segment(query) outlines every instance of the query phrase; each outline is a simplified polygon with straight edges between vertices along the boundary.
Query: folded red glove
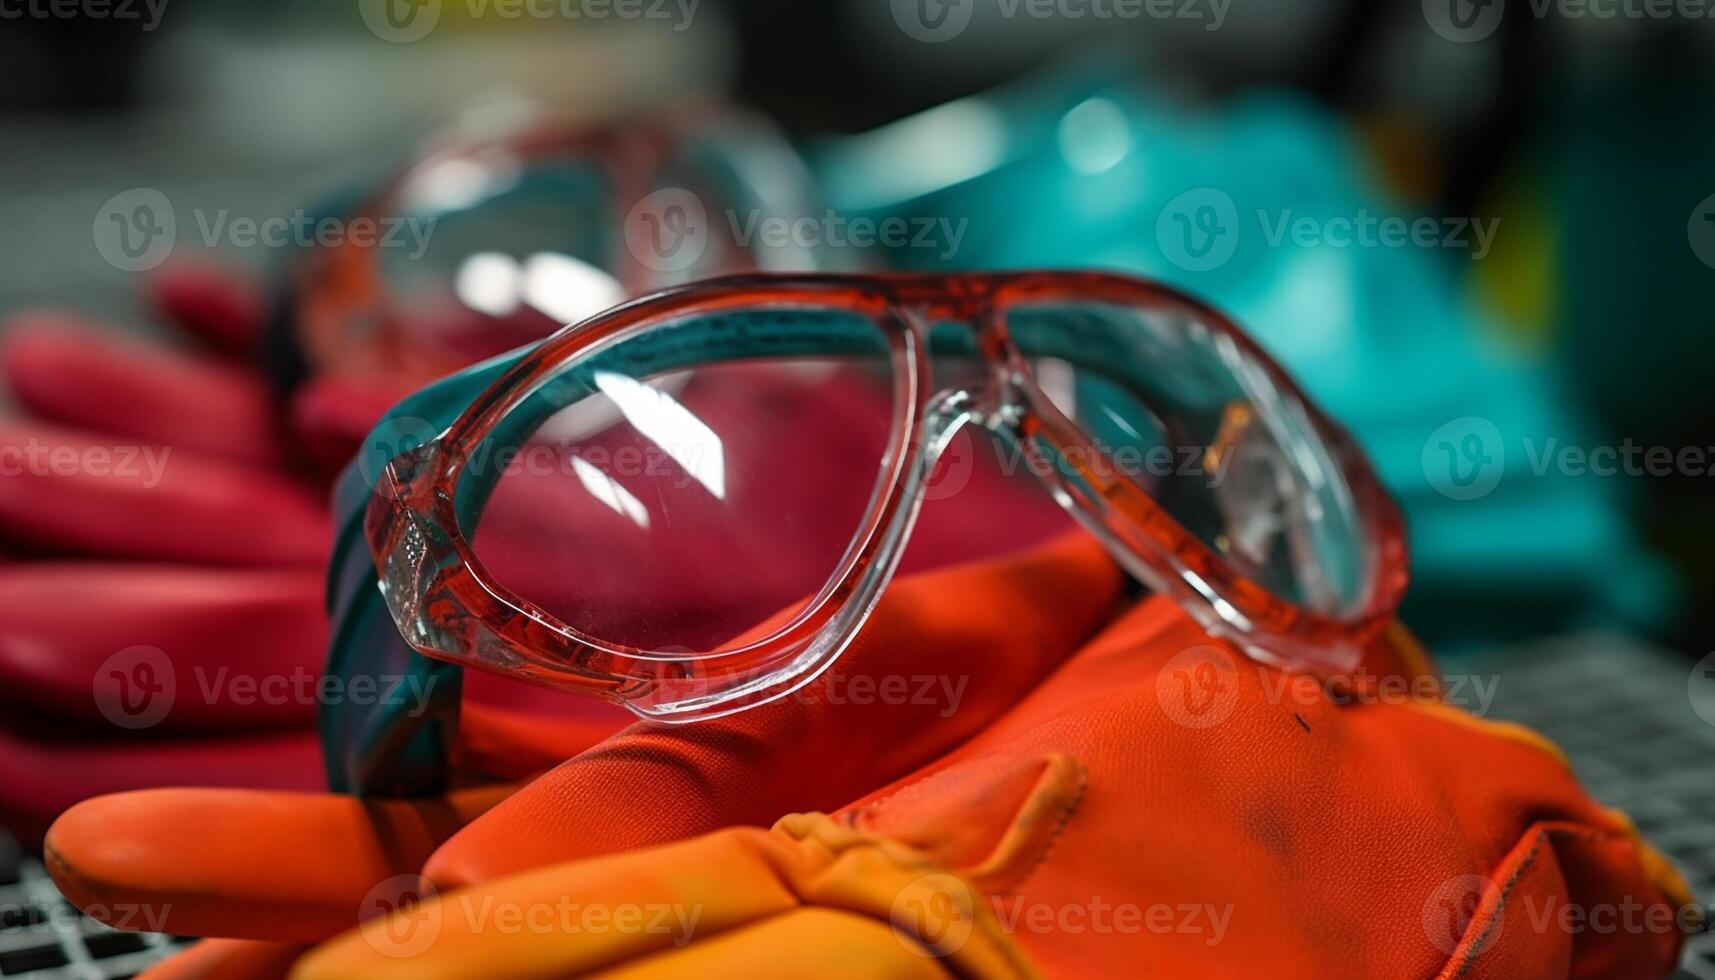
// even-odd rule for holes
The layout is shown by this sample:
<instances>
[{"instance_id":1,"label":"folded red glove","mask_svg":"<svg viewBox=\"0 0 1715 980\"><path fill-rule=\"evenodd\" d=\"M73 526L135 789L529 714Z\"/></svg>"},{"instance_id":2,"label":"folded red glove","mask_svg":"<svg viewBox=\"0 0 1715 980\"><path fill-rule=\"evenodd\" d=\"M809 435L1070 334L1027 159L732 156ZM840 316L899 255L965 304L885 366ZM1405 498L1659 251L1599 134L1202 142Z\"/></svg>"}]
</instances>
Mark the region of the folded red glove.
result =
<instances>
[{"instance_id":1,"label":"folded red glove","mask_svg":"<svg viewBox=\"0 0 1715 980\"><path fill-rule=\"evenodd\" d=\"M316 704L313 687L327 643L321 583L331 535L323 485L294 466L293 433L280 423L271 386L250 360L261 321L259 294L248 282L205 266L167 269L151 286L151 302L192 344L175 348L120 335L59 311L12 316L0 345L0 367L24 416L0 421L0 541L22 559L0 567L0 743L0 822L28 839L66 806L96 793L170 783L310 788L323 782L312 725Z\"/></svg>"}]
</instances>

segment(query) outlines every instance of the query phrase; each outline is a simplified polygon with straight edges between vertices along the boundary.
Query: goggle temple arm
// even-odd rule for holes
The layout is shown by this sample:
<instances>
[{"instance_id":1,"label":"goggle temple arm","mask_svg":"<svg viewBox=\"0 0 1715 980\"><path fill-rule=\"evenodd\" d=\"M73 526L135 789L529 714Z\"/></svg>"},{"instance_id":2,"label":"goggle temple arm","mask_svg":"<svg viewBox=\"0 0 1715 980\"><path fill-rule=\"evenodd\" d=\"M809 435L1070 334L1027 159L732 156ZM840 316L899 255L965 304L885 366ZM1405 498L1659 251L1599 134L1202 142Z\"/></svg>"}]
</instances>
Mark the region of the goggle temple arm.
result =
<instances>
[{"instance_id":1,"label":"goggle temple arm","mask_svg":"<svg viewBox=\"0 0 1715 980\"><path fill-rule=\"evenodd\" d=\"M387 609L364 529L365 514L374 494L373 482L385 467L394 447L366 443L336 481L332 503L337 535L330 565L326 606L333 626L325 675L340 679L339 696L324 704L317 720L330 789L360 795L397 796L437 795L447 790L462 694L462 667L420 655L405 642ZM444 431L476 397L529 351L525 348L491 359L433 384L402 401L377 424L376 434L413 419ZM352 695L352 681L365 677L373 696L359 700Z\"/></svg>"}]
</instances>

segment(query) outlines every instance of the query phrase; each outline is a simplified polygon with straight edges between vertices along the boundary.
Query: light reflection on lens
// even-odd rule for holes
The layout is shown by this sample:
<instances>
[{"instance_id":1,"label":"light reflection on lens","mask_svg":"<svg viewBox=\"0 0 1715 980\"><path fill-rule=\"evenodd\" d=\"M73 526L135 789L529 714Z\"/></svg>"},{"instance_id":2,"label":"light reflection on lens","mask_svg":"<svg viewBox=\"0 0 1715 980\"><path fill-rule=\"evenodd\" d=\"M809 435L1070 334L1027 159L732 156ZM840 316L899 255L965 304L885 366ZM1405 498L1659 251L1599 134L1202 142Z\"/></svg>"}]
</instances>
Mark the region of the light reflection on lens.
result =
<instances>
[{"instance_id":1,"label":"light reflection on lens","mask_svg":"<svg viewBox=\"0 0 1715 980\"><path fill-rule=\"evenodd\" d=\"M613 402L620 412L642 436L650 441L718 499L726 497L725 460L720 437L704 423L666 392L613 372L597 371L594 376L598 389Z\"/></svg>"}]
</instances>

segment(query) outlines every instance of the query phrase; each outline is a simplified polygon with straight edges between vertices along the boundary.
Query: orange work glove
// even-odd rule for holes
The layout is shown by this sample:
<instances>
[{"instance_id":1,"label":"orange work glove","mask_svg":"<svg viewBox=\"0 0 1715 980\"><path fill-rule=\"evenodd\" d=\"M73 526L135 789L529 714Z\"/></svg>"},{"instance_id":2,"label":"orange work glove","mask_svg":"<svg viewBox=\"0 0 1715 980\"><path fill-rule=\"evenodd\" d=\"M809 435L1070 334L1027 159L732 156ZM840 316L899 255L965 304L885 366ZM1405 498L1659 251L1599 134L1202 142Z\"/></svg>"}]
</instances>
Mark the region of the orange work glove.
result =
<instances>
[{"instance_id":1,"label":"orange work glove","mask_svg":"<svg viewBox=\"0 0 1715 980\"><path fill-rule=\"evenodd\" d=\"M803 976L982 977L1119 975L1416 978L1660 977L1670 972L1695 911L1683 882L1619 815L1589 800L1555 747L1520 726L1484 721L1433 699L1434 678L1401 630L1373 653L1368 673L1332 686L1256 665L1207 635L1167 599L1149 598L1124 615L1014 709L947 756L832 814L786 815L769 831L739 826L685 841L526 871L435 894L322 945L297 963L294 978ZM554 833L540 823L514 825L519 837Z\"/></svg>"},{"instance_id":2,"label":"orange work glove","mask_svg":"<svg viewBox=\"0 0 1715 980\"><path fill-rule=\"evenodd\" d=\"M837 806L938 758L1001 716L1109 619L1121 596L1122 576L1095 542L1079 532L1027 553L897 578L852 646L827 673L795 695L742 714L686 728L639 723L603 741L612 729L501 713L466 700L456 759L465 773L518 778L572 758L514 793L511 786L473 786L436 801L365 801L338 795L195 789L139 791L90 800L65 813L47 839L47 861L68 897L94 914L134 928L145 922L171 932L292 943L317 942L356 923L377 883L424 870L445 885L541 863L682 839L743 821L765 826L792 810ZM291 951L252 942L204 944L163 970L266 975L261 965L290 962Z\"/></svg>"}]
</instances>

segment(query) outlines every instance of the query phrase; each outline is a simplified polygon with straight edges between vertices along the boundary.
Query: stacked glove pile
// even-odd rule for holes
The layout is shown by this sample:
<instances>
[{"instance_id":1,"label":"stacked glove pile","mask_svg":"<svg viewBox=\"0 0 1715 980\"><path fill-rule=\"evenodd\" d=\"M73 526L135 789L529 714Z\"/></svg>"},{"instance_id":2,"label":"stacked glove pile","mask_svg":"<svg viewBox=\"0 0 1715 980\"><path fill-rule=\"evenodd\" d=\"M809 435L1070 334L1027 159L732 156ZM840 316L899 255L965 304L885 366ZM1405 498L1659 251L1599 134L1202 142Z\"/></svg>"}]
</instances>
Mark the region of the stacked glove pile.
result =
<instances>
[{"instance_id":1,"label":"stacked glove pile","mask_svg":"<svg viewBox=\"0 0 1715 980\"><path fill-rule=\"evenodd\" d=\"M311 788L319 782L312 699L264 687L265 678L299 678L313 687L326 646L321 594L330 532L323 491L291 470L297 442L355 446L344 425L360 432L386 403L386 391L364 398L325 386L304 390L292 426L280 423L271 385L249 365L262 314L251 286L216 271L192 267L165 274L153 285L152 304L192 342L176 349L141 343L59 311L19 314L6 327L0 367L24 416L0 424L0 452L12 470L0 484L0 537L15 559L0 567L0 696L0 822L34 837L65 807L96 792L167 783Z\"/></svg>"}]
</instances>

